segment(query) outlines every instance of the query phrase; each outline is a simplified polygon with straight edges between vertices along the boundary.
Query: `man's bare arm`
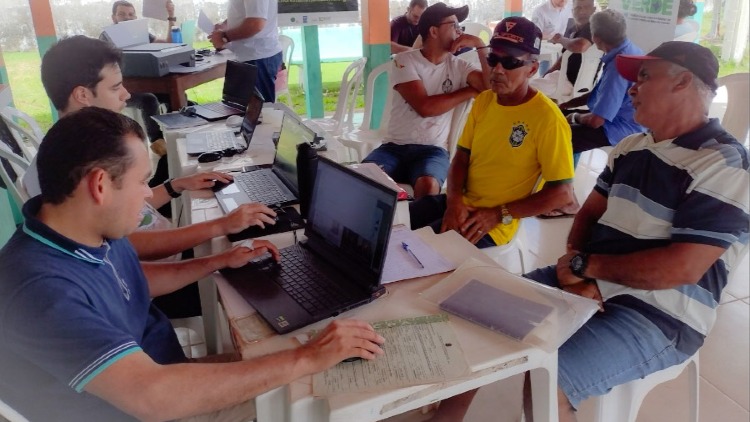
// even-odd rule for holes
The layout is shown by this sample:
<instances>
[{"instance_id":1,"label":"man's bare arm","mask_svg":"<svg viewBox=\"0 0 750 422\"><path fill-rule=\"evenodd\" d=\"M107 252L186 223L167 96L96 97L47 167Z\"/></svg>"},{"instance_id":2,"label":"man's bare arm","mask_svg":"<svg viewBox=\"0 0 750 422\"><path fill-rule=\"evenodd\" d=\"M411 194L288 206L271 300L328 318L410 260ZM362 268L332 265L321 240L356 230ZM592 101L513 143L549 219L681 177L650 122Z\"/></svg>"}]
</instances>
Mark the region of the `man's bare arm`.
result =
<instances>
[{"instance_id":1,"label":"man's bare arm","mask_svg":"<svg viewBox=\"0 0 750 422\"><path fill-rule=\"evenodd\" d=\"M141 420L155 421L172 420L215 411L242 403L262 393L291 382L303 376L322 371L349 357L372 359L383 352L379 345L385 341L365 322L350 320L339 320L332 323L319 335L304 346L245 361L226 363L195 363L158 365L143 352L135 352L115 362L93 378L85 387L86 391L103 399L129 414Z\"/></svg>"},{"instance_id":2,"label":"man's bare arm","mask_svg":"<svg viewBox=\"0 0 750 422\"><path fill-rule=\"evenodd\" d=\"M390 46L391 44L391 53L394 54L407 51L412 50L412 47L402 45L397 43L398 42L391 41Z\"/></svg>"},{"instance_id":3,"label":"man's bare arm","mask_svg":"<svg viewBox=\"0 0 750 422\"><path fill-rule=\"evenodd\" d=\"M584 246L590 239L592 229L607 209L607 198L594 189L592 191L580 209L576 214L567 240L567 244L570 250L582 251Z\"/></svg>"},{"instance_id":4,"label":"man's bare arm","mask_svg":"<svg viewBox=\"0 0 750 422\"><path fill-rule=\"evenodd\" d=\"M420 116L425 117L438 116L450 111L459 104L476 96L479 92L471 87L466 87L450 93L428 96L421 80L416 80L396 85L394 89L400 93L405 100Z\"/></svg>"},{"instance_id":5,"label":"man's bare arm","mask_svg":"<svg viewBox=\"0 0 750 422\"><path fill-rule=\"evenodd\" d=\"M468 209L463 202L463 192L468 174L470 155L469 151L460 147L456 147L456 152L450 166L447 181L446 195L447 199L447 208L442 222L441 232L448 230L454 230L459 231L462 224L468 216Z\"/></svg>"},{"instance_id":6,"label":"man's bare arm","mask_svg":"<svg viewBox=\"0 0 750 422\"><path fill-rule=\"evenodd\" d=\"M555 34L550 41L551 43L556 44L561 44L563 48L574 53L583 53L592 45L591 41L587 39L582 37L572 38L567 38L559 34Z\"/></svg>"}]
</instances>

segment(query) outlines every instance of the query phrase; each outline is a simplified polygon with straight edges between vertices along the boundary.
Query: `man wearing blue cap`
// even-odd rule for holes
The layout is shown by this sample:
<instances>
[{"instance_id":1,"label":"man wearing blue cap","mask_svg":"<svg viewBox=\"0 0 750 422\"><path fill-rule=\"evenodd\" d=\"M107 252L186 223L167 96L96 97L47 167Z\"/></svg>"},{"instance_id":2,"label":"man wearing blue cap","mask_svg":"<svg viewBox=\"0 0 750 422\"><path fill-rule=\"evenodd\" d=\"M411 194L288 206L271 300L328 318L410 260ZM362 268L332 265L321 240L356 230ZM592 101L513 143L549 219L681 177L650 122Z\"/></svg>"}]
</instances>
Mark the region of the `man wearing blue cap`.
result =
<instances>
[{"instance_id":1,"label":"man wearing blue cap","mask_svg":"<svg viewBox=\"0 0 750 422\"><path fill-rule=\"evenodd\" d=\"M697 44L671 41L663 44L645 56L621 55L615 60L618 73L635 84L628 90L635 110L634 119L650 131L627 136L615 148L593 191L577 214L566 243L568 252L553 266L538 269L525 276L533 280L599 301L602 310L591 318L558 349L558 414L561 422L576 421L575 410L588 397L606 394L610 389L680 363L695 354L714 325L718 305L731 268L747 253L750 180L748 151L714 119L706 116L717 85L718 61L708 49ZM459 412L440 420L460 421L464 414ZM525 397L526 421L530 421L530 399ZM468 408L466 395L453 400Z\"/></svg>"},{"instance_id":2,"label":"man wearing blue cap","mask_svg":"<svg viewBox=\"0 0 750 422\"><path fill-rule=\"evenodd\" d=\"M449 163L447 143L453 109L489 87L489 74L484 43L477 37L462 33L459 23L468 17L468 6L453 8L439 2L426 8L419 20L419 31L423 41L422 48L397 54L394 59L390 82L394 90L388 131L382 145L366 157L363 161L376 163L397 182L409 183L413 187L415 198L438 194L447 174ZM463 48L476 48L478 56L481 68L452 54Z\"/></svg>"},{"instance_id":3,"label":"man wearing blue cap","mask_svg":"<svg viewBox=\"0 0 750 422\"><path fill-rule=\"evenodd\" d=\"M447 194L423 198L414 202L410 208L412 229L429 225L440 231L455 230L480 248L506 244L512 239L518 228L520 218L536 215L560 207L572 201L572 188L573 172L570 128L557 106L548 98L529 85L529 80L537 72L541 30L522 16L503 19L496 27L490 43L492 50L487 60L491 70L490 77L491 89L480 94L476 99L467 120L449 171ZM546 182L542 190L531 193L541 176Z\"/></svg>"}]
</instances>

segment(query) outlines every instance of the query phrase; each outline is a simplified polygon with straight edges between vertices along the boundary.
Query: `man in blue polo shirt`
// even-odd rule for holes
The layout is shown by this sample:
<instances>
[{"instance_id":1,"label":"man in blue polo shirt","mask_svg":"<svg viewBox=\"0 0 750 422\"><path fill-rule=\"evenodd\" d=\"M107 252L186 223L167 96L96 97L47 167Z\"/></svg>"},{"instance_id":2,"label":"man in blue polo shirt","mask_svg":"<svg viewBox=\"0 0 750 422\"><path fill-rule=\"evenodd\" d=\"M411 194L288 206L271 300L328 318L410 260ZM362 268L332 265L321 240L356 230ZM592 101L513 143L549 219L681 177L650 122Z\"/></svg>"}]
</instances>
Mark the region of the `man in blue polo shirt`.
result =
<instances>
[{"instance_id":1,"label":"man in blue polo shirt","mask_svg":"<svg viewBox=\"0 0 750 422\"><path fill-rule=\"evenodd\" d=\"M246 361L230 362L231 357L210 357L212 362L188 363L168 319L152 304L150 298L173 291L220 268L244 266L249 260L268 252L278 259L278 251L269 241L255 241L253 249L241 245L222 254L222 259L194 260L190 263L140 263L126 236L139 225L144 200L152 194L147 182L152 171L141 128L135 121L112 111L90 106L62 118L47 133L38 153L39 176L42 193L24 204L24 222L0 252L0 399L30 420L83 421L170 420L209 413L233 417L220 420L251 420L251 398L295 379L325 369L349 357L373 358L383 352L378 345L384 341L368 324L357 321L336 321L305 346Z\"/></svg>"},{"instance_id":2,"label":"man in blue polo shirt","mask_svg":"<svg viewBox=\"0 0 750 422\"><path fill-rule=\"evenodd\" d=\"M610 389L680 363L696 353L713 327L719 302L730 271L747 254L750 183L748 151L714 119L706 116L717 86L718 61L708 49L697 44L671 41L663 44L645 56L621 55L615 61L618 73L633 84L629 91L635 111L634 118L650 131L625 137L614 149L596 185L576 217L567 240L567 251L556 264L525 275L532 280L600 301L601 309L558 349L558 412L560 422L575 421L575 409L588 397L606 394ZM440 409L465 412L471 393L450 400L461 404ZM458 412L440 420L460 421L464 413ZM530 400L525 400L525 411L530 411Z\"/></svg>"}]
</instances>

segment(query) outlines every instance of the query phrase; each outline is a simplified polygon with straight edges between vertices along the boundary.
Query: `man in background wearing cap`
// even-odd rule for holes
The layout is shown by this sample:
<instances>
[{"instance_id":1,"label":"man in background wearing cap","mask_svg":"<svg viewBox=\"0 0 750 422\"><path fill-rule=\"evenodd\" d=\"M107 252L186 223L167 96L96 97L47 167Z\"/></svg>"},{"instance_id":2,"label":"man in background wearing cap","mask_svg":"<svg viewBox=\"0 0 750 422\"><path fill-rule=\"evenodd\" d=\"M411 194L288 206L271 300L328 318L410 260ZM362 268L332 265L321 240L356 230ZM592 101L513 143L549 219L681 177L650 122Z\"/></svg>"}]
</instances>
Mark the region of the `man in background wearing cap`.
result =
<instances>
[{"instance_id":1,"label":"man in background wearing cap","mask_svg":"<svg viewBox=\"0 0 750 422\"><path fill-rule=\"evenodd\" d=\"M415 198L438 194L447 175L449 163L449 154L446 148L453 108L470 99L489 87L489 76L484 43L477 37L461 33L459 23L467 18L468 6L452 8L440 2L426 8L419 21L419 29L424 43L422 48L397 54L394 59L391 75L391 84L394 90L388 132L383 144L367 156L363 161L376 163L396 181L408 183L413 187ZM458 49L467 48L477 48L481 70L472 64L453 55Z\"/></svg>"},{"instance_id":2,"label":"man in background wearing cap","mask_svg":"<svg viewBox=\"0 0 750 422\"><path fill-rule=\"evenodd\" d=\"M428 6L427 0L411 0L405 14L397 17L392 20L390 24L391 36L391 50L392 54L411 50L419 34L419 28L418 24L422 14Z\"/></svg>"},{"instance_id":3,"label":"man in background wearing cap","mask_svg":"<svg viewBox=\"0 0 750 422\"><path fill-rule=\"evenodd\" d=\"M519 219L549 211L572 201L572 182L574 175L570 142L570 128L557 106L548 98L529 85L529 80L537 71L541 31L530 21L520 16L503 19L497 26L490 42L492 50L489 56L491 89L478 95L469 115L450 168L447 195L434 196L415 201L410 208L412 229L428 225L439 231L455 230L480 248L506 244L512 239L519 226ZM532 194L540 175L546 181L543 189Z\"/></svg>"},{"instance_id":4,"label":"man in background wearing cap","mask_svg":"<svg viewBox=\"0 0 750 422\"><path fill-rule=\"evenodd\" d=\"M581 152L602 147L615 145L626 136L643 131L643 127L633 120L634 109L627 90L632 84L617 73L614 64L615 57L621 54L632 55L642 54L641 50L626 37L626 21L621 13L612 9L596 12L590 19L592 38L597 48L605 53L601 59L604 66L601 76L592 91L560 105L571 124L575 167ZM578 203L572 203L539 217L543 218L552 218L569 217L575 214L579 207ZM577 111L573 108L584 106L588 107L587 111Z\"/></svg>"},{"instance_id":5,"label":"man in background wearing cap","mask_svg":"<svg viewBox=\"0 0 750 422\"><path fill-rule=\"evenodd\" d=\"M575 421L575 408L589 396L606 394L611 388L685 361L699 349L714 323L718 304L730 270L742 258L741 250L748 247L748 232L750 180L747 150L722 128L717 120L707 118L707 112L717 86L718 61L709 50L697 44L671 41L663 44L646 56L619 56L616 60L617 71L628 80L636 82L629 90L635 109L635 119L650 132L630 135L616 146L594 189L577 215L567 241L567 252L556 265L534 271L526 276L542 283L598 300L603 308L558 349L558 400L560 421ZM525 399L528 420L530 401Z\"/></svg>"}]
</instances>

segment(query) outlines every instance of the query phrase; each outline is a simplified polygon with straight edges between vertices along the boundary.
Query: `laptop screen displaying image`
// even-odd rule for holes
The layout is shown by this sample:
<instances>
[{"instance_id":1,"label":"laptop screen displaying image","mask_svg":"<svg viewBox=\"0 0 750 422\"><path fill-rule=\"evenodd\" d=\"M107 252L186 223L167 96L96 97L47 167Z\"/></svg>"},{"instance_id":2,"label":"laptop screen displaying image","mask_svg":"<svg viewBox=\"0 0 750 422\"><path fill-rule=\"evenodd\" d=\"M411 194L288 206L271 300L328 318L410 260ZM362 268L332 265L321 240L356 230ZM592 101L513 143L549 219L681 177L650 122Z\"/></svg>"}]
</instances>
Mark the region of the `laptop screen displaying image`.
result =
<instances>
[{"instance_id":1,"label":"laptop screen displaying image","mask_svg":"<svg viewBox=\"0 0 750 422\"><path fill-rule=\"evenodd\" d=\"M383 265L396 202L394 192L357 175L349 174L341 167L322 158L318 162L316 177L311 201L307 228L305 234L311 242L322 241L338 254L337 260L350 263L362 270L366 268L370 274L359 274L358 278L365 279L375 277L379 280Z\"/></svg>"},{"instance_id":2,"label":"laptop screen displaying image","mask_svg":"<svg viewBox=\"0 0 750 422\"><path fill-rule=\"evenodd\" d=\"M247 106L245 115L242 122L240 131L247 145L249 145L254 133L262 110L264 101L261 94L255 88L252 96Z\"/></svg>"},{"instance_id":3,"label":"laptop screen displaying image","mask_svg":"<svg viewBox=\"0 0 750 422\"><path fill-rule=\"evenodd\" d=\"M296 163L297 155L297 145L304 143L311 143L315 137L315 132L308 128L303 123L286 113L283 114L282 123L274 164L274 169L277 175L288 182L287 185L291 184L296 187L298 186L298 172Z\"/></svg>"}]
</instances>

